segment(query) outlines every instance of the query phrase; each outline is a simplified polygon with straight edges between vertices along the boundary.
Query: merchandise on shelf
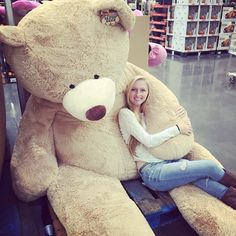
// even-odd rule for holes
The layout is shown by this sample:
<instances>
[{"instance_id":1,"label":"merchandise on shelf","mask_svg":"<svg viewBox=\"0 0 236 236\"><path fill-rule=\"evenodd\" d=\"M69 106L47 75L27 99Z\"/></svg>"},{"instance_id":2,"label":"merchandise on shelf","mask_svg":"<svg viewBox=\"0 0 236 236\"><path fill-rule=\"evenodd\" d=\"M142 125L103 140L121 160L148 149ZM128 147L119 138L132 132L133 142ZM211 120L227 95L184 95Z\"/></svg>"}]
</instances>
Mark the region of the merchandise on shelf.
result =
<instances>
[{"instance_id":1,"label":"merchandise on shelf","mask_svg":"<svg viewBox=\"0 0 236 236\"><path fill-rule=\"evenodd\" d=\"M195 50L195 46L196 38L185 38L185 50L188 51L194 51Z\"/></svg>"},{"instance_id":2,"label":"merchandise on shelf","mask_svg":"<svg viewBox=\"0 0 236 236\"><path fill-rule=\"evenodd\" d=\"M198 35L206 35L208 32L209 23L207 20L206 22L204 21L200 22L198 24Z\"/></svg>"},{"instance_id":3,"label":"merchandise on shelf","mask_svg":"<svg viewBox=\"0 0 236 236\"><path fill-rule=\"evenodd\" d=\"M173 28L174 22L172 21L168 21L167 29L167 33L172 34L173 34Z\"/></svg>"},{"instance_id":4,"label":"merchandise on shelf","mask_svg":"<svg viewBox=\"0 0 236 236\"><path fill-rule=\"evenodd\" d=\"M173 30L173 34L178 35L179 35L186 36L184 35L191 36L196 35L197 31L197 21L194 21L188 22L184 24L180 21L175 21L177 22L174 22Z\"/></svg>"},{"instance_id":5,"label":"merchandise on shelf","mask_svg":"<svg viewBox=\"0 0 236 236\"><path fill-rule=\"evenodd\" d=\"M224 7L222 13L222 20L227 20L231 19L236 20L236 9L235 9L232 7Z\"/></svg>"},{"instance_id":6,"label":"merchandise on shelf","mask_svg":"<svg viewBox=\"0 0 236 236\"><path fill-rule=\"evenodd\" d=\"M200 9L199 18L200 20L204 20L209 19L210 6L208 5L200 5Z\"/></svg>"},{"instance_id":7,"label":"merchandise on shelf","mask_svg":"<svg viewBox=\"0 0 236 236\"><path fill-rule=\"evenodd\" d=\"M225 21L224 22L223 21L221 25L221 29L220 33L231 33L236 32L236 29L235 22L228 21L230 22Z\"/></svg>"},{"instance_id":8,"label":"merchandise on shelf","mask_svg":"<svg viewBox=\"0 0 236 236\"><path fill-rule=\"evenodd\" d=\"M219 38L218 45L217 49L220 50L228 50L230 45L230 38L231 34L219 34Z\"/></svg>"},{"instance_id":9,"label":"merchandise on shelf","mask_svg":"<svg viewBox=\"0 0 236 236\"><path fill-rule=\"evenodd\" d=\"M221 5L212 5L211 8L211 14L210 19L215 20L220 20L221 17L222 7Z\"/></svg>"},{"instance_id":10,"label":"merchandise on shelf","mask_svg":"<svg viewBox=\"0 0 236 236\"><path fill-rule=\"evenodd\" d=\"M194 5L177 5L175 6L174 15L174 19L177 20L196 20L198 19L198 15L199 7Z\"/></svg>"},{"instance_id":11,"label":"merchandise on shelf","mask_svg":"<svg viewBox=\"0 0 236 236\"><path fill-rule=\"evenodd\" d=\"M186 38L185 36L173 36L171 37L167 35L166 47L170 49L172 49L176 51L184 52L195 51L196 37L190 37Z\"/></svg>"},{"instance_id":12,"label":"merchandise on shelf","mask_svg":"<svg viewBox=\"0 0 236 236\"><path fill-rule=\"evenodd\" d=\"M218 50L229 50L230 48L232 38L232 34L236 31L235 20L236 22L236 9L232 8L234 7L224 6L222 11L222 15L220 31L218 44L217 49Z\"/></svg>"},{"instance_id":13,"label":"merchandise on shelf","mask_svg":"<svg viewBox=\"0 0 236 236\"><path fill-rule=\"evenodd\" d=\"M216 50L217 44L218 36L209 36L207 39L207 48L205 49L212 50Z\"/></svg>"},{"instance_id":14,"label":"merchandise on shelf","mask_svg":"<svg viewBox=\"0 0 236 236\"><path fill-rule=\"evenodd\" d=\"M175 15L175 7L174 6L170 6L168 9L168 19L174 19Z\"/></svg>"},{"instance_id":15,"label":"merchandise on shelf","mask_svg":"<svg viewBox=\"0 0 236 236\"><path fill-rule=\"evenodd\" d=\"M212 5L222 5L223 4L223 0L210 0Z\"/></svg>"},{"instance_id":16,"label":"merchandise on shelf","mask_svg":"<svg viewBox=\"0 0 236 236\"><path fill-rule=\"evenodd\" d=\"M209 30L208 34L209 33L211 35L216 35L217 34L218 36L219 32L219 21L210 21Z\"/></svg>"},{"instance_id":17,"label":"merchandise on shelf","mask_svg":"<svg viewBox=\"0 0 236 236\"><path fill-rule=\"evenodd\" d=\"M184 52L193 51L195 52L216 50L217 46L218 37L219 33L220 19L222 9L222 5L220 5L220 1L212 5L210 0L201 0L197 4L191 6L188 1L188 5L180 5L180 1L169 7L168 12L167 24L167 28L166 47L174 51Z\"/></svg>"},{"instance_id":18,"label":"merchandise on shelf","mask_svg":"<svg viewBox=\"0 0 236 236\"><path fill-rule=\"evenodd\" d=\"M172 42L173 36L171 35L167 35L166 42L166 48L172 48L173 46L172 47Z\"/></svg>"},{"instance_id":19,"label":"merchandise on shelf","mask_svg":"<svg viewBox=\"0 0 236 236\"><path fill-rule=\"evenodd\" d=\"M172 5L198 5L199 4L199 0L172 0Z\"/></svg>"},{"instance_id":20,"label":"merchandise on shelf","mask_svg":"<svg viewBox=\"0 0 236 236\"><path fill-rule=\"evenodd\" d=\"M205 50L206 48L207 37L198 37L197 40L197 44L196 49L199 50Z\"/></svg>"}]
</instances>

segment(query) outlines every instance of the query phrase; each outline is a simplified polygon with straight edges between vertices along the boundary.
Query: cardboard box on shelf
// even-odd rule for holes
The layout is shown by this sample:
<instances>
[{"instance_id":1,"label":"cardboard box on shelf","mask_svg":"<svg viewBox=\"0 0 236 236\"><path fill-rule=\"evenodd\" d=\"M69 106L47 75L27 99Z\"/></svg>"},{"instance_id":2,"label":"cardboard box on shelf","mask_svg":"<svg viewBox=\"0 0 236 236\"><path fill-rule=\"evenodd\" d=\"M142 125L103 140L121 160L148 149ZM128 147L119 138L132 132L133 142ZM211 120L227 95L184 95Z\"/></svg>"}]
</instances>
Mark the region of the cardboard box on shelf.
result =
<instances>
[{"instance_id":1,"label":"cardboard box on shelf","mask_svg":"<svg viewBox=\"0 0 236 236\"><path fill-rule=\"evenodd\" d=\"M173 47L172 42L173 36L169 35L167 35L166 44L164 45L168 48L172 48Z\"/></svg>"},{"instance_id":2,"label":"cardboard box on shelf","mask_svg":"<svg viewBox=\"0 0 236 236\"><path fill-rule=\"evenodd\" d=\"M222 20L220 33L231 33L236 32L235 22L227 21L223 21Z\"/></svg>"},{"instance_id":3,"label":"cardboard box on shelf","mask_svg":"<svg viewBox=\"0 0 236 236\"><path fill-rule=\"evenodd\" d=\"M228 50L230 45L230 39L231 41L230 36L230 34L220 34L219 36L218 47L217 45L217 50Z\"/></svg>"},{"instance_id":4,"label":"cardboard box on shelf","mask_svg":"<svg viewBox=\"0 0 236 236\"><path fill-rule=\"evenodd\" d=\"M187 36L185 35L189 36L192 36L197 34L197 21L187 21L183 22L181 21L175 21L174 24L173 30L173 34L178 35Z\"/></svg>"},{"instance_id":5,"label":"cardboard box on shelf","mask_svg":"<svg viewBox=\"0 0 236 236\"><path fill-rule=\"evenodd\" d=\"M208 33L208 29L209 23L208 21L205 22L204 20L203 22L199 22L198 31L198 35L206 35Z\"/></svg>"},{"instance_id":6,"label":"cardboard box on shelf","mask_svg":"<svg viewBox=\"0 0 236 236\"><path fill-rule=\"evenodd\" d=\"M172 5L179 5L177 4L184 5L198 5L199 4L199 0L172 0ZM205 0L207 1L209 0Z\"/></svg>"},{"instance_id":7,"label":"cardboard box on shelf","mask_svg":"<svg viewBox=\"0 0 236 236\"><path fill-rule=\"evenodd\" d=\"M209 24L209 32L207 32L211 35L218 34L219 32L219 21L211 21Z\"/></svg>"},{"instance_id":8,"label":"cardboard box on shelf","mask_svg":"<svg viewBox=\"0 0 236 236\"><path fill-rule=\"evenodd\" d=\"M235 9L232 7L223 7L222 14L222 19L228 20L232 19L236 20L236 9Z\"/></svg>"},{"instance_id":9,"label":"cardboard box on shelf","mask_svg":"<svg viewBox=\"0 0 236 236\"><path fill-rule=\"evenodd\" d=\"M197 40L197 44L196 49L199 50L205 50L206 48L207 37L198 37Z\"/></svg>"},{"instance_id":10,"label":"cardboard box on shelf","mask_svg":"<svg viewBox=\"0 0 236 236\"><path fill-rule=\"evenodd\" d=\"M219 5L213 5L211 6L210 15L210 19L215 20L220 20L221 16L222 7L221 5L217 6Z\"/></svg>"},{"instance_id":11,"label":"cardboard box on shelf","mask_svg":"<svg viewBox=\"0 0 236 236\"><path fill-rule=\"evenodd\" d=\"M207 39L207 47L205 47L209 50L215 50L217 46L217 42L218 36L209 36Z\"/></svg>"},{"instance_id":12,"label":"cardboard box on shelf","mask_svg":"<svg viewBox=\"0 0 236 236\"><path fill-rule=\"evenodd\" d=\"M210 6L208 5L201 5L200 7L200 11L199 18L200 20L204 20L209 19Z\"/></svg>"},{"instance_id":13,"label":"cardboard box on shelf","mask_svg":"<svg viewBox=\"0 0 236 236\"><path fill-rule=\"evenodd\" d=\"M183 52L188 52L195 51L196 47L195 49L196 41L196 37L192 37L178 36L174 35L172 39L172 49L176 51Z\"/></svg>"}]
</instances>

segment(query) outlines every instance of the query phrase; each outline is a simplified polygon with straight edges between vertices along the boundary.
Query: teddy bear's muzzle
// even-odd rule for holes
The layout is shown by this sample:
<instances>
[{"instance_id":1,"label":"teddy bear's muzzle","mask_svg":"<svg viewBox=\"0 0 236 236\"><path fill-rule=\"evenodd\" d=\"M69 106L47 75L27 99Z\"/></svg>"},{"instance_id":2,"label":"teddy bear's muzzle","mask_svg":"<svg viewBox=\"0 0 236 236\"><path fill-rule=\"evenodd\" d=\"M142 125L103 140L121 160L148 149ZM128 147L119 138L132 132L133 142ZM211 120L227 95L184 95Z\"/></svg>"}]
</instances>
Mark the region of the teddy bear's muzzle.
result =
<instances>
[{"instance_id":1,"label":"teddy bear's muzzle","mask_svg":"<svg viewBox=\"0 0 236 236\"><path fill-rule=\"evenodd\" d=\"M96 79L88 79L82 82L77 85L69 85L70 90L66 93L63 99L63 105L66 111L76 118L82 121L97 121L101 119L107 115L111 110L114 104L115 98L116 93L115 84L112 80L107 78L96 76Z\"/></svg>"}]
</instances>

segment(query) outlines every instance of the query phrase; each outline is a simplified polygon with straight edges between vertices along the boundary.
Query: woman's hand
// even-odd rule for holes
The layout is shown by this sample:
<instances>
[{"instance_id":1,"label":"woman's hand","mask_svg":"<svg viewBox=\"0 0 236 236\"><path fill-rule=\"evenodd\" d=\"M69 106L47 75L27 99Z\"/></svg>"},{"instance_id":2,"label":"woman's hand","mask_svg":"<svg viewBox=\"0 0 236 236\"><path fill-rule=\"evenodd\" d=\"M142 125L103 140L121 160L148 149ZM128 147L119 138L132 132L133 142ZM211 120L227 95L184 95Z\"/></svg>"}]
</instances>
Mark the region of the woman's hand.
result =
<instances>
[{"instance_id":1,"label":"woman's hand","mask_svg":"<svg viewBox=\"0 0 236 236\"><path fill-rule=\"evenodd\" d=\"M189 135L188 136L192 134L192 129L191 125L189 121L183 121L181 120L177 122L177 125L181 134L185 135Z\"/></svg>"}]
</instances>

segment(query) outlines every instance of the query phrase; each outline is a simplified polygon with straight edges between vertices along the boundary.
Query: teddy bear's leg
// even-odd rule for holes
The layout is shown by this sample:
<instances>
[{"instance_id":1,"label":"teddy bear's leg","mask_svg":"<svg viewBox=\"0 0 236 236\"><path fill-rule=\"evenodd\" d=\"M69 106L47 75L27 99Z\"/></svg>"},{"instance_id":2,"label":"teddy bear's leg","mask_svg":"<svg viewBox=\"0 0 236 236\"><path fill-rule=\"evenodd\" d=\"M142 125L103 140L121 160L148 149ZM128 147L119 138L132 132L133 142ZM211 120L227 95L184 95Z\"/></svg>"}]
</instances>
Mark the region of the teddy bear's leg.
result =
<instances>
[{"instance_id":1,"label":"teddy bear's leg","mask_svg":"<svg viewBox=\"0 0 236 236\"><path fill-rule=\"evenodd\" d=\"M192 185L186 185L174 189L169 192L183 216L189 224L189 225L193 227L199 235L204 236L235 236L236 228L236 211L219 200L210 195L198 188ZM189 156L190 160L202 159L213 160L217 162L221 166L222 166L214 157L209 151L199 144L195 143L195 144Z\"/></svg>"},{"instance_id":2,"label":"teddy bear's leg","mask_svg":"<svg viewBox=\"0 0 236 236\"><path fill-rule=\"evenodd\" d=\"M68 236L73 236L84 235L88 236L99 235L109 235L114 236L127 235L144 236L154 235L154 234L144 217L133 201L128 197L119 180L106 176L96 174L93 172L84 170L76 167L63 166L59 168L59 172L57 180L50 185L48 192L48 198L56 214L66 230Z\"/></svg>"}]
</instances>

